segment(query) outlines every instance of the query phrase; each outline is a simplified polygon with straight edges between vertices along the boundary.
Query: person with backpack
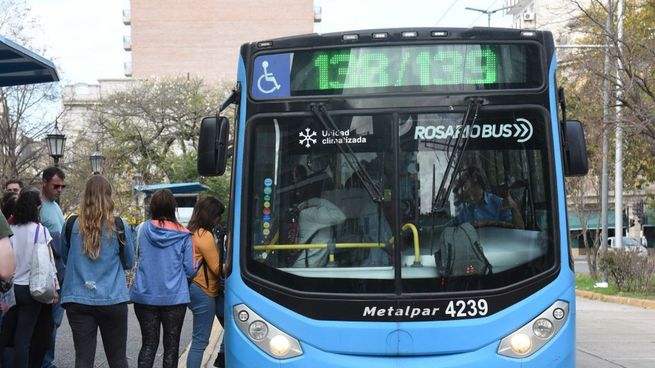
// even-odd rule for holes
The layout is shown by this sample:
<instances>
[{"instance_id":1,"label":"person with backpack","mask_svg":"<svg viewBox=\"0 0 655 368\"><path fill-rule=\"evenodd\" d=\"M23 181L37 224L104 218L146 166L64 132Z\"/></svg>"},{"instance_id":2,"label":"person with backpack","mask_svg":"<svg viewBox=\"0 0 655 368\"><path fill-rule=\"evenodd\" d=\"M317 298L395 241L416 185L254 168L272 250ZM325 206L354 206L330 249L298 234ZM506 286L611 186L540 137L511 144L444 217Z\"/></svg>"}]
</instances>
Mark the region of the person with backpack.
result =
<instances>
[{"instance_id":1,"label":"person with backpack","mask_svg":"<svg viewBox=\"0 0 655 368\"><path fill-rule=\"evenodd\" d=\"M203 354L208 344L215 315L222 326L224 313L224 300L221 282L224 259L225 255L222 249L223 239L215 239L213 232L219 225L225 206L217 199L213 197L204 197L195 204L188 228L193 234L196 261L199 266L196 276L191 280L189 291L191 300L189 308L193 314L193 326L192 341L187 358L187 368L197 368L201 366ZM220 368L224 367L224 354L222 346L214 364Z\"/></svg>"},{"instance_id":2,"label":"person with backpack","mask_svg":"<svg viewBox=\"0 0 655 368\"><path fill-rule=\"evenodd\" d=\"M125 231L127 225L122 219L113 217L114 204L111 185L107 179L99 175L95 175L87 181L80 205L79 216L70 216L62 230L62 257L66 265L67 275L62 291L61 303L65 310L72 332L75 351L75 368L94 368L97 340L97 334L99 328L108 364L112 368L128 368L126 347L128 322L127 317L129 293L126 283L124 270L132 268L135 259L133 238L130 231Z\"/></svg>"},{"instance_id":3,"label":"person with backpack","mask_svg":"<svg viewBox=\"0 0 655 368\"><path fill-rule=\"evenodd\" d=\"M178 367L180 335L187 306L190 301L188 278L195 276L195 260L191 233L176 220L176 201L171 191L167 189L154 191L150 203L151 220L143 223L136 228L137 264L134 283L130 291L130 295L141 330L142 344L138 358L138 368L152 368L158 347L161 327L163 327L163 343L164 349L163 368Z\"/></svg>"}]
</instances>

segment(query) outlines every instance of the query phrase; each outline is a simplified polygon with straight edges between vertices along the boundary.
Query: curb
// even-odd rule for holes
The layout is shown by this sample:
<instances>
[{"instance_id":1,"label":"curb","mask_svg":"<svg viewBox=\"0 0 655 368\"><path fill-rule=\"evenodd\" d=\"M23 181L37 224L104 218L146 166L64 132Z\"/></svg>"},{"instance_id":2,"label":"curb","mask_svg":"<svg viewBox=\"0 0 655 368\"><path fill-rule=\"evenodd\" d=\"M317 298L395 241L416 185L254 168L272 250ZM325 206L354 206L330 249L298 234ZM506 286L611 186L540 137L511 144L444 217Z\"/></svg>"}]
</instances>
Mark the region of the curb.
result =
<instances>
[{"instance_id":1,"label":"curb","mask_svg":"<svg viewBox=\"0 0 655 368\"><path fill-rule=\"evenodd\" d=\"M205 367L214 368L213 363L218 353L220 348L220 344L223 337L223 329L217 319L214 319L212 329L207 347L204 352L201 364L201 367ZM186 368L187 364L187 358L191 343L189 343L186 347L183 352L180 356L178 360L177 368Z\"/></svg>"},{"instance_id":2,"label":"curb","mask_svg":"<svg viewBox=\"0 0 655 368\"><path fill-rule=\"evenodd\" d=\"M597 300L605 302L609 302L629 305L644 308L651 309L655 309L655 300L651 300L632 298L627 297L615 296L606 295L590 291L582 290L576 290L575 292L576 296L583 297L588 299Z\"/></svg>"}]
</instances>

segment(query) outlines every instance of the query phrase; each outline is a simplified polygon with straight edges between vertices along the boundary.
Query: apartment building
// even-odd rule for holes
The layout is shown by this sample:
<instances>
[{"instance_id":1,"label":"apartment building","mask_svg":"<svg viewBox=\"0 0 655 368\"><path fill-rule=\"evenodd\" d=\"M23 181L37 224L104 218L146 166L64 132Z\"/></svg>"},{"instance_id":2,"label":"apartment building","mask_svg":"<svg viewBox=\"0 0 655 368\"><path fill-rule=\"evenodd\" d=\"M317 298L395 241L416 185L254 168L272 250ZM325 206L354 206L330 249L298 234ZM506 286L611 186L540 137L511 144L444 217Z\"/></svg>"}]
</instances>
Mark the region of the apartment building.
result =
<instances>
[{"instance_id":1,"label":"apartment building","mask_svg":"<svg viewBox=\"0 0 655 368\"><path fill-rule=\"evenodd\" d=\"M127 77L142 79L157 76L174 76L185 75L198 76L208 81L235 80L238 54L241 43L312 32L314 20L313 0L285 0L283 4L275 0L132 0L126 3L123 15L126 33L124 40L124 47L126 51L125 73Z\"/></svg>"},{"instance_id":2,"label":"apartment building","mask_svg":"<svg viewBox=\"0 0 655 368\"><path fill-rule=\"evenodd\" d=\"M160 77L190 76L203 78L208 83L233 82L236 78L236 73L239 49L242 43L303 33L312 33L314 21L313 0L284 0L284 6L274 0L129 0L124 2L122 19L124 26L123 47L125 51L124 79L100 79L97 84L79 83L65 87L62 96L65 113L59 120L72 141L81 134L93 134L94 128L88 126L89 117L93 106L100 97L129 86L139 80Z\"/></svg>"}]
</instances>

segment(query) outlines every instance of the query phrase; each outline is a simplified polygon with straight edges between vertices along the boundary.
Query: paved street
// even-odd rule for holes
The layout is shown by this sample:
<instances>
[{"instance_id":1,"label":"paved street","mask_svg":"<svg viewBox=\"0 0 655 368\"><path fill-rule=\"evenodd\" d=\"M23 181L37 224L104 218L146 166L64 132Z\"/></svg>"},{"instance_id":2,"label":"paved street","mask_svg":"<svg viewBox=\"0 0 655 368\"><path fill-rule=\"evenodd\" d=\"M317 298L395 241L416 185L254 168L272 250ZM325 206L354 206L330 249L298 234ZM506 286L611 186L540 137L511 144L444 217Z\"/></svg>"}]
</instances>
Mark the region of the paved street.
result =
<instances>
[{"instance_id":1,"label":"paved street","mask_svg":"<svg viewBox=\"0 0 655 368\"><path fill-rule=\"evenodd\" d=\"M590 300L583 298L577 298L577 345L577 368L612 368L616 367L637 368L655 368L655 310L619 304Z\"/></svg>"},{"instance_id":2,"label":"paved street","mask_svg":"<svg viewBox=\"0 0 655 368\"><path fill-rule=\"evenodd\" d=\"M55 365L60 368L74 368L75 356L72 337L70 327L65 317L62 325L58 331ZM128 318L128 328L127 351L129 367L137 367L137 360L138 354L141 344L141 337L139 325L133 310L132 305L129 305ZM191 340L192 322L192 314L188 309L185 317L185 321L182 332L180 342L180 353L181 355ZM100 334L98 334L98 342L95 367L108 367L103 348ZM161 367L162 363L163 347L160 343L155 362L154 367Z\"/></svg>"},{"instance_id":3,"label":"paved street","mask_svg":"<svg viewBox=\"0 0 655 368\"><path fill-rule=\"evenodd\" d=\"M655 368L655 310L620 304L577 298L577 368ZM61 368L74 367L74 352L69 324L64 320L57 343L57 354L56 365ZM129 314L128 349L128 361L130 367L136 367L136 361L140 345L140 332L136 318L131 307ZM191 340L192 315L187 310L180 346L180 355ZM100 336L98 336L98 346L96 358L96 367L107 367ZM160 366L163 349L160 345L155 366Z\"/></svg>"}]
</instances>

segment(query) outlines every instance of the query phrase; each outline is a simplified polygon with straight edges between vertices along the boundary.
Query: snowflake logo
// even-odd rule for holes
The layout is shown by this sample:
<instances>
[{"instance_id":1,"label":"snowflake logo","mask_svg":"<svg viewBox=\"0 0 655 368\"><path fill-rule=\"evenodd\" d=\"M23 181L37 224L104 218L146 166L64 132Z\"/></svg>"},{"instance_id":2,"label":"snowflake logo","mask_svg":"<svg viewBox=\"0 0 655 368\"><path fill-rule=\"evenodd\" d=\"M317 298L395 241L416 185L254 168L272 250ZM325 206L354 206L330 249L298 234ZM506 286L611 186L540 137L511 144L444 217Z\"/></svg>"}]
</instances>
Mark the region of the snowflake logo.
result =
<instances>
[{"instance_id":1,"label":"snowflake logo","mask_svg":"<svg viewBox=\"0 0 655 368\"><path fill-rule=\"evenodd\" d=\"M313 131L312 130L310 134L310 128L305 128L305 133L301 132L300 131L299 136L300 138L299 143L307 148L311 147L312 144L316 144L317 140L313 137L316 137L317 133Z\"/></svg>"}]
</instances>

